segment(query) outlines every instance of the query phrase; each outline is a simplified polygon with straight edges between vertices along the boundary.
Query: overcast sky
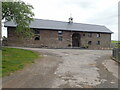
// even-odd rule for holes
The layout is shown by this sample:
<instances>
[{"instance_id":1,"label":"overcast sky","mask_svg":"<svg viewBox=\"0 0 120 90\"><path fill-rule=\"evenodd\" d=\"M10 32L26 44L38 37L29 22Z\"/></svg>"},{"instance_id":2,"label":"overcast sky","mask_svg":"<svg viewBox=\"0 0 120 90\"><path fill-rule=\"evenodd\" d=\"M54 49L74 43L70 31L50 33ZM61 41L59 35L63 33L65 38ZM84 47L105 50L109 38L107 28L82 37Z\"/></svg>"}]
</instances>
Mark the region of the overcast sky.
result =
<instances>
[{"instance_id":1,"label":"overcast sky","mask_svg":"<svg viewBox=\"0 0 120 90\"><path fill-rule=\"evenodd\" d=\"M93 24L104 25L112 31L115 33L112 36L112 40L117 40L118 38L118 1L120 0L21 0L24 1L32 5L33 5L34 9L33 11L35 14L35 18L42 19L56 20L61 21L65 21L67 22L70 15L71 14L74 20L73 20L74 22L83 23Z\"/></svg>"}]
</instances>

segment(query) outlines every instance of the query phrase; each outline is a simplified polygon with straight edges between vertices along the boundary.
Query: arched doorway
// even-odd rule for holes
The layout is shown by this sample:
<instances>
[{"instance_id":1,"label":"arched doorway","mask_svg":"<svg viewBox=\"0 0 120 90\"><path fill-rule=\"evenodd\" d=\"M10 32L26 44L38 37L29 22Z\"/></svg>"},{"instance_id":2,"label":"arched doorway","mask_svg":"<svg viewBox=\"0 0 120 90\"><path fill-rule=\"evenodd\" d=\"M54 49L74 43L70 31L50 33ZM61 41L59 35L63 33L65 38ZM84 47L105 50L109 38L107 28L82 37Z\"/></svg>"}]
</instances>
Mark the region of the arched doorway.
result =
<instances>
[{"instance_id":1,"label":"arched doorway","mask_svg":"<svg viewBox=\"0 0 120 90\"><path fill-rule=\"evenodd\" d=\"M78 33L74 33L72 36L72 47L80 47L80 34Z\"/></svg>"}]
</instances>

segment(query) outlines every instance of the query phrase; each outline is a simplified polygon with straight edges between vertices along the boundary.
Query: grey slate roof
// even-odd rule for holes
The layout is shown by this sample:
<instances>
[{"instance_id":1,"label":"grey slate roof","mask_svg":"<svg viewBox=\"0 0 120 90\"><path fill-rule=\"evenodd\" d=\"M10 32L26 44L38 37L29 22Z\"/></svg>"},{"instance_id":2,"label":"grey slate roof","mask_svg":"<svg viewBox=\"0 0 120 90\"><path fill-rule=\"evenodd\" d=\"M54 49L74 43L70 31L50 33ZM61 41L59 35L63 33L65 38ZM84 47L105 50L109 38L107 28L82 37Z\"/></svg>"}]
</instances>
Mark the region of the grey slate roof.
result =
<instances>
[{"instance_id":1,"label":"grey slate roof","mask_svg":"<svg viewBox=\"0 0 120 90\"><path fill-rule=\"evenodd\" d=\"M100 25L89 24L77 23L73 23L75 22L71 23L59 21L48 20L38 19L33 19L35 20L31 22L30 27L31 28L46 29L59 30L72 31L76 31L91 32L97 32L108 33L112 33L109 29L104 26ZM9 22L5 22L4 26L7 27L16 27L16 24L13 22L11 21L7 21Z\"/></svg>"}]
</instances>

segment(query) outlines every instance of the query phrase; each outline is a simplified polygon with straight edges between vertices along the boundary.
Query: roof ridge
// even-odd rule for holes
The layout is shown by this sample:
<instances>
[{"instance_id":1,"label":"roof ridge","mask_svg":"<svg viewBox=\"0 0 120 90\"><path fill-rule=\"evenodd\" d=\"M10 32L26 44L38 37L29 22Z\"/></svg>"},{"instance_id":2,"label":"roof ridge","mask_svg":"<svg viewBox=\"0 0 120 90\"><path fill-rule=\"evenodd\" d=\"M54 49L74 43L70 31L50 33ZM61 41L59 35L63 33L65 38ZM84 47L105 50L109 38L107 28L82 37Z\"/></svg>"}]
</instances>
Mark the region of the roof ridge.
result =
<instances>
[{"instance_id":1,"label":"roof ridge","mask_svg":"<svg viewBox=\"0 0 120 90\"><path fill-rule=\"evenodd\" d=\"M33 18L36 20L42 20L46 21L44 20L49 21L60 22L65 23L69 23L67 21L63 21L53 20L47 19L43 19ZM75 24L79 24L90 25L97 26L101 26L105 27L105 25L92 24L86 23L72 22Z\"/></svg>"}]
</instances>

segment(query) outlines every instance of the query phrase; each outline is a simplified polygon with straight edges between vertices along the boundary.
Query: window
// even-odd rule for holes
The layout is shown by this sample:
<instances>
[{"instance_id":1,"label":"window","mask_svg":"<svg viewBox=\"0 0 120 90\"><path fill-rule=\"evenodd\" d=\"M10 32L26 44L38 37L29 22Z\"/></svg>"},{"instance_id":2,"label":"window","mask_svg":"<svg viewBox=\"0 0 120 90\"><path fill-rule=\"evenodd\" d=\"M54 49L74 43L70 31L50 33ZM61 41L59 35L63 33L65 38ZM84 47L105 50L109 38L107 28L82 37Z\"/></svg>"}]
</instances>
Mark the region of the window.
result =
<instances>
[{"instance_id":1,"label":"window","mask_svg":"<svg viewBox=\"0 0 120 90\"><path fill-rule=\"evenodd\" d=\"M62 41L62 36L58 36L58 40L61 41Z\"/></svg>"},{"instance_id":2,"label":"window","mask_svg":"<svg viewBox=\"0 0 120 90\"><path fill-rule=\"evenodd\" d=\"M100 45L100 41L97 41L97 45Z\"/></svg>"},{"instance_id":3,"label":"window","mask_svg":"<svg viewBox=\"0 0 120 90\"><path fill-rule=\"evenodd\" d=\"M58 31L58 35L62 35L62 31Z\"/></svg>"},{"instance_id":4,"label":"window","mask_svg":"<svg viewBox=\"0 0 120 90\"><path fill-rule=\"evenodd\" d=\"M92 33L88 33L88 37L92 37Z\"/></svg>"},{"instance_id":5,"label":"window","mask_svg":"<svg viewBox=\"0 0 120 90\"><path fill-rule=\"evenodd\" d=\"M100 33L97 33L97 37L100 37Z\"/></svg>"},{"instance_id":6,"label":"window","mask_svg":"<svg viewBox=\"0 0 120 90\"><path fill-rule=\"evenodd\" d=\"M88 45L91 45L92 43L92 41L88 41Z\"/></svg>"},{"instance_id":7,"label":"window","mask_svg":"<svg viewBox=\"0 0 120 90\"><path fill-rule=\"evenodd\" d=\"M35 29L35 34L40 34L40 30Z\"/></svg>"},{"instance_id":8,"label":"window","mask_svg":"<svg viewBox=\"0 0 120 90\"><path fill-rule=\"evenodd\" d=\"M62 31L58 31L58 40L61 41L62 41Z\"/></svg>"},{"instance_id":9,"label":"window","mask_svg":"<svg viewBox=\"0 0 120 90\"><path fill-rule=\"evenodd\" d=\"M85 36L85 34L82 35Z\"/></svg>"},{"instance_id":10,"label":"window","mask_svg":"<svg viewBox=\"0 0 120 90\"><path fill-rule=\"evenodd\" d=\"M35 36L35 40L40 40L40 36Z\"/></svg>"}]
</instances>

